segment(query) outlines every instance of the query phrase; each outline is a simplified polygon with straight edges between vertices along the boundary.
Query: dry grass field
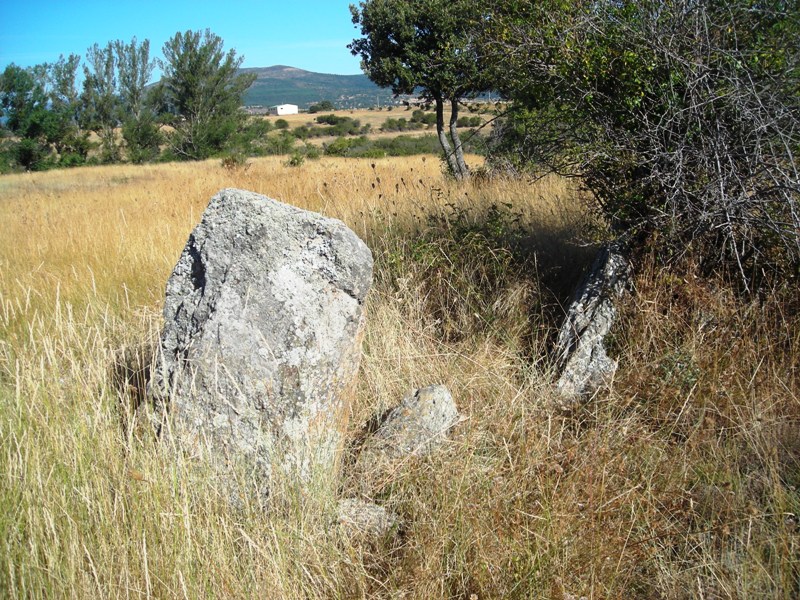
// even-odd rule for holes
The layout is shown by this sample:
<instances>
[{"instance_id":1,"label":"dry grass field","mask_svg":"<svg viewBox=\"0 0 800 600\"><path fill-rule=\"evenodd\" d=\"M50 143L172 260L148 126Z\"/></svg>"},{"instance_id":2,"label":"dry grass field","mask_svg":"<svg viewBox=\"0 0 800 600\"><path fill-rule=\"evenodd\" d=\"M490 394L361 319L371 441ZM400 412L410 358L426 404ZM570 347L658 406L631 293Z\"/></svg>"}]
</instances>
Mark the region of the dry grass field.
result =
<instances>
[{"instance_id":1,"label":"dry grass field","mask_svg":"<svg viewBox=\"0 0 800 600\"><path fill-rule=\"evenodd\" d=\"M734 297L719 281L661 267L645 256L611 346L622 367L611 389L581 406L563 410L554 400L548 350L569 292L593 255L592 241L600 234L574 184L561 179L450 181L435 158L363 160L325 158L293 168L278 157L251 160L247 169L227 170L217 162L97 167L0 177L0 596L18 598L558 598L797 598L800 575L800 332L795 283L747 301ZM332 493L297 494L289 482L279 483L269 512L255 506L231 507L206 472L171 452L144 427L127 427L142 382L119 375L139 372L153 355L166 279L210 197L224 187L240 187L342 219L369 244L376 262L363 358L350 421L353 439L372 414L393 405L413 386L446 383L465 417L441 453L400 461L388 475L361 465L344 475L337 495L371 498L402 518L401 530L383 540L356 540L336 525Z\"/></svg>"}]
</instances>

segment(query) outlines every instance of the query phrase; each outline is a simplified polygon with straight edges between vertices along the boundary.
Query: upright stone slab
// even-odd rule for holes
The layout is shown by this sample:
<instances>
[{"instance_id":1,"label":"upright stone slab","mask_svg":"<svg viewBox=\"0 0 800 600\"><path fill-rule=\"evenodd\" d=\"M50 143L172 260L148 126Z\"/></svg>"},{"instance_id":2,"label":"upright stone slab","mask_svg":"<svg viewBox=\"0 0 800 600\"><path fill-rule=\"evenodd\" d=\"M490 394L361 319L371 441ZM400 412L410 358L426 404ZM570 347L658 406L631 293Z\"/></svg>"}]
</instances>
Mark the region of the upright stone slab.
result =
<instances>
[{"instance_id":1,"label":"upright stone slab","mask_svg":"<svg viewBox=\"0 0 800 600\"><path fill-rule=\"evenodd\" d=\"M276 466L305 479L316 467L324 472L333 468L348 412L342 398L358 370L364 321L363 301L371 284L373 260L368 247L340 221L292 207L255 193L227 188L213 198L193 232L167 284L161 347L163 359L156 382L158 403L168 412L167 430L185 452L207 455L222 475L228 475L237 463L255 469L256 475L265 483Z\"/></svg>"},{"instance_id":2,"label":"upright stone slab","mask_svg":"<svg viewBox=\"0 0 800 600\"><path fill-rule=\"evenodd\" d=\"M615 322L617 313L615 304L624 293L630 276L630 266L624 251L624 241L618 240L601 248L591 268L576 289L569 307L566 319L560 331L556 345L557 363L561 373L555 387L566 402L579 401L595 392L612 378L618 365L606 354L605 339Z\"/></svg>"}]
</instances>

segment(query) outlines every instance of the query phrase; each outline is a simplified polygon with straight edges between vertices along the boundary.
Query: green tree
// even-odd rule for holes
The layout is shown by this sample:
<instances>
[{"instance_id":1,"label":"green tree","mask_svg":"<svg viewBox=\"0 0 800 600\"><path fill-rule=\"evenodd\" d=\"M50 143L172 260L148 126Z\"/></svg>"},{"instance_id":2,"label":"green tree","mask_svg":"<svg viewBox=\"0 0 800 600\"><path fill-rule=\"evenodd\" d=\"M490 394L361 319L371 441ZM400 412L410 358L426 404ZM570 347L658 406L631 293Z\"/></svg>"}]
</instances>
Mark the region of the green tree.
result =
<instances>
[{"instance_id":1,"label":"green tree","mask_svg":"<svg viewBox=\"0 0 800 600\"><path fill-rule=\"evenodd\" d=\"M76 83L80 59L78 55L72 54L65 58L62 54L56 62L48 65L49 99L49 109L56 114L59 130L53 143L59 155L59 164L66 166L82 164L86 160L90 146L88 132L80 130L80 98Z\"/></svg>"},{"instance_id":2,"label":"green tree","mask_svg":"<svg viewBox=\"0 0 800 600\"><path fill-rule=\"evenodd\" d=\"M0 105L6 118L6 127L11 131L23 137L28 137L37 112L46 110L47 98L45 90L41 82L36 79L30 69L25 69L12 63L6 67L0 79Z\"/></svg>"},{"instance_id":3,"label":"green tree","mask_svg":"<svg viewBox=\"0 0 800 600\"><path fill-rule=\"evenodd\" d=\"M17 165L27 170L40 170L53 165L53 148L60 145L69 130L65 117L66 112L52 109L53 98L49 92L49 66L45 64L26 69L13 64L7 66L0 77L0 106L6 119L6 126L19 140L11 144L9 153Z\"/></svg>"},{"instance_id":4,"label":"green tree","mask_svg":"<svg viewBox=\"0 0 800 600\"><path fill-rule=\"evenodd\" d=\"M96 132L101 142L101 161L106 162L116 162L120 160L120 151L116 129L120 122L120 106L117 92L116 57L113 44L109 42L105 47L95 44L87 50L86 59L87 63L84 67L84 75L83 92L81 98L83 127Z\"/></svg>"},{"instance_id":5,"label":"green tree","mask_svg":"<svg viewBox=\"0 0 800 600\"><path fill-rule=\"evenodd\" d=\"M468 177L469 173L463 154L463 148L457 129L459 101L476 95L487 88L486 80L477 60L474 43L474 28L480 20L480 8L475 0L366 0L350 7L353 23L361 28L362 37L348 45L353 54L361 57L363 70L372 81L383 87L390 87L395 94L410 94L418 90L424 98L435 103L437 134L451 173L459 180ZM451 111L449 129L452 146L445 130L444 117L444 103L449 103Z\"/></svg>"},{"instance_id":6,"label":"green tree","mask_svg":"<svg viewBox=\"0 0 800 600\"><path fill-rule=\"evenodd\" d=\"M246 116L240 109L243 94L250 86L255 78L254 74L237 74L244 57L237 57L234 49L224 52L222 39L208 30L179 32L164 44L163 83L163 98L174 114L173 125L176 131L168 137L171 149L181 159L203 159L221 151L231 137L246 122Z\"/></svg>"},{"instance_id":7,"label":"green tree","mask_svg":"<svg viewBox=\"0 0 800 600\"><path fill-rule=\"evenodd\" d=\"M139 163L154 159L158 156L161 137L155 112L147 97L147 87L156 66L156 60L149 57L150 43L145 39L140 45L135 37L128 44L118 40L114 43L116 57L120 102L123 116L122 133L126 144L128 159L132 162Z\"/></svg>"},{"instance_id":8,"label":"green tree","mask_svg":"<svg viewBox=\"0 0 800 600\"><path fill-rule=\"evenodd\" d=\"M77 72L80 62L80 56L72 54L65 58L62 54L58 61L48 66L49 76L51 109L65 113L67 121L77 125L78 100L79 96L76 85Z\"/></svg>"},{"instance_id":9,"label":"green tree","mask_svg":"<svg viewBox=\"0 0 800 600\"><path fill-rule=\"evenodd\" d=\"M336 109L335 108L332 102L328 100L323 100L319 102L314 104L309 107L308 112L312 114L320 112L332 111Z\"/></svg>"}]
</instances>

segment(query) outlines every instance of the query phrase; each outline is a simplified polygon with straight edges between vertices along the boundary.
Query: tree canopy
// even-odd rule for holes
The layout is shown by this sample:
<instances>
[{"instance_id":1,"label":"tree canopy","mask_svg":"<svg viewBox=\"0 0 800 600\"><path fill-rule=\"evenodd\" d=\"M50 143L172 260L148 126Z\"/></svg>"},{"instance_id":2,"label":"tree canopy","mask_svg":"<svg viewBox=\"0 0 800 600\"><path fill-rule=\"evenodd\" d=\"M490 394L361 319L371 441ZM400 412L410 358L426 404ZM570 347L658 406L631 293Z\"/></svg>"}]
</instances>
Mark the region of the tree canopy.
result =
<instances>
[{"instance_id":1,"label":"tree canopy","mask_svg":"<svg viewBox=\"0 0 800 600\"><path fill-rule=\"evenodd\" d=\"M353 23L360 26L362 37L353 41L349 46L353 54L361 57L363 70L372 81L383 87L390 87L395 94L410 94L418 91L422 97L435 102L437 117L437 133L451 172L459 179L468 175L461 142L456 127L460 100L474 96L486 89L486 81L476 59L474 40L475 23L480 13L479 3L469 0L368 0L350 7ZM444 129L444 102L450 103L451 113L449 126L452 147Z\"/></svg>"},{"instance_id":2,"label":"tree canopy","mask_svg":"<svg viewBox=\"0 0 800 600\"><path fill-rule=\"evenodd\" d=\"M237 57L235 50L224 51L222 38L207 30L179 32L165 43L163 50L164 56L164 76L161 84L165 101L175 118L171 121L176 130L169 140L172 150L179 158L196 159L206 158L223 149L226 143L246 118L240 109L243 94L252 83L256 75L237 73L244 57Z\"/></svg>"}]
</instances>

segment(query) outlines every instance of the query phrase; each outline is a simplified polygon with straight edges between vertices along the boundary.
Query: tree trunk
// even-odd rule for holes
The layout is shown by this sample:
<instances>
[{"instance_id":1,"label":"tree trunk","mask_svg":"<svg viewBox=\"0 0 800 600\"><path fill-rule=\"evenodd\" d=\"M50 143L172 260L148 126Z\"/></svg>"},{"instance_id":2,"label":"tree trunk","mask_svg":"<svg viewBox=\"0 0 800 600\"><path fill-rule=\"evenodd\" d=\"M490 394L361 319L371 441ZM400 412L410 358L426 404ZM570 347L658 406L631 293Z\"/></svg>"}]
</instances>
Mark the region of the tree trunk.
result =
<instances>
[{"instance_id":1,"label":"tree trunk","mask_svg":"<svg viewBox=\"0 0 800 600\"><path fill-rule=\"evenodd\" d=\"M437 129L437 133L439 141L445 155L449 169L455 178L459 180L463 179L463 175L455 155L446 136L444 125L443 104L443 98L438 95L434 97L436 105Z\"/></svg>"},{"instance_id":2,"label":"tree trunk","mask_svg":"<svg viewBox=\"0 0 800 600\"><path fill-rule=\"evenodd\" d=\"M453 141L455 158L459 169L460 175L457 179L465 179L469 177L469 170L464 160L463 149L459 134L457 128L458 111L459 111L457 99L451 99L451 106L450 129L451 137Z\"/></svg>"}]
</instances>

